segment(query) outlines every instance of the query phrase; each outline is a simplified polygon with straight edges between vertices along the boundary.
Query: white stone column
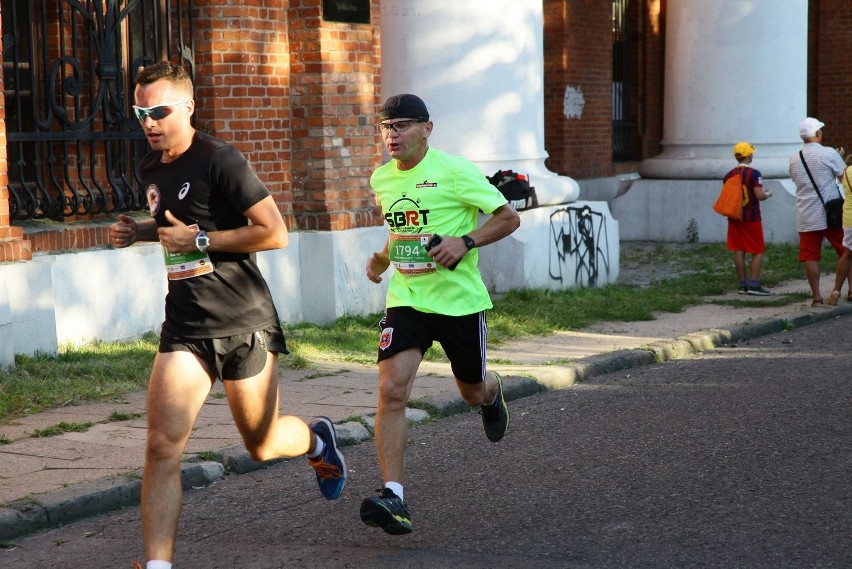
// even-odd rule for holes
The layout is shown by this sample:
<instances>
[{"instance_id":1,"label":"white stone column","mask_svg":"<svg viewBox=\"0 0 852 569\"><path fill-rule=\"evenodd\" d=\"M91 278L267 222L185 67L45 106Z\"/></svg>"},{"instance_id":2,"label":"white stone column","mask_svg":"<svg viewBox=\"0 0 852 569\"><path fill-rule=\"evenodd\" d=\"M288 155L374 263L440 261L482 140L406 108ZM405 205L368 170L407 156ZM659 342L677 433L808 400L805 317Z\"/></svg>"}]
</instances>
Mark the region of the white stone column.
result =
<instances>
[{"instance_id":1,"label":"white stone column","mask_svg":"<svg viewBox=\"0 0 852 569\"><path fill-rule=\"evenodd\" d=\"M490 175L501 168L529 174L541 204L561 204L576 200L580 189L573 179L550 172L544 165L547 154L544 148L543 40L542 0L382 0L381 5L382 73L382 98L405 92L417 94L426 102L435 125L430 144L445 151L466 157Z\"/></svg>"},{"instance_id":2,"label":"white stone column","mask_svg":"<svg viewBox=\"0 0 852 569\"><path fill-rule=\"evenodd\" d=\"M749 141L757 147L753 165L767 178L788 178L788 156L800 147L797 124L806 114L808 0L670 0L667 4L665 69L663 149L661 155L641 162L640 173L644 178L681 179L717 179L731 167L733 144L741 140Z\"/></svg>"}]
</instances>

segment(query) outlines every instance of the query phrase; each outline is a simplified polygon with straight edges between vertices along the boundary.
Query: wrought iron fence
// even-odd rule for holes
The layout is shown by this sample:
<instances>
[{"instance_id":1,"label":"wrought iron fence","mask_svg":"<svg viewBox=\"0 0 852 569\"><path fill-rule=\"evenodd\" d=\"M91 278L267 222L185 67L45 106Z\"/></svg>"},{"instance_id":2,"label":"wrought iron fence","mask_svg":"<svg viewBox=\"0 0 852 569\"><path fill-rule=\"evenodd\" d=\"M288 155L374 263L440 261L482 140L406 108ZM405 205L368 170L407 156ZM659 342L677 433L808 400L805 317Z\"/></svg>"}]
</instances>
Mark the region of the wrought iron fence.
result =
<instances>
[{"instance_id":1,"label":"wrought iron fence","mask_svg":"<svg viewBox=\"0 0 852 569\"><path fill-rule=\"evenodd\" d=\"M10 208L11 221L31 219L56 219L146 208L147 203L134 165L147 150L147 141L131 111L135 69L164 58L185 64L194 78L194 50L191 0L2 0L3 68Z\"/></svg>"}]
</instances>

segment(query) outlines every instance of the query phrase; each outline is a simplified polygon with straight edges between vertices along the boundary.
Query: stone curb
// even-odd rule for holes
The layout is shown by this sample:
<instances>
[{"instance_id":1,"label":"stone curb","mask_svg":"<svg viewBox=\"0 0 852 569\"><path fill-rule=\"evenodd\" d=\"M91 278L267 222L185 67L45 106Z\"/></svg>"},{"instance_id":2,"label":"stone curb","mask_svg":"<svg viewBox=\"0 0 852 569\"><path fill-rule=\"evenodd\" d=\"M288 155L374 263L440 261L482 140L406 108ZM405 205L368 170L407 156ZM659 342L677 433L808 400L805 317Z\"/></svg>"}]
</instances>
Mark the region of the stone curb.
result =
<instances>
[{"instance_id":1,"label":"stone curb","mask_svg":"<svg viewBox=\"0 0 852 569\"><path fill-rule=\"evenodd\" d=\"M585 358L573 364L524 368L524 373L533 376L504 375L504 395L507 400L521 399L547 390L564 389L580 381L604 374L661 362L759 337L777 333L852 313L852 305L846 304L823 312L791 313L752 322L727 329L715 329L692 333L672 341L655 343L645 348L615 351ZM0 507L0 540L8 540L40 530L54 527L97 514L139 504L141 489L141 471L134 471L125 476L115 476L50 492ZM182 464L181 475L184 490L205 487L231 474L243 474L260 469L285 459L263 462L253 460L240 444L212 452L209 461ZM432 414L439 418L469 412L473 409L455 394L441 394L417 400L429 410L407 409L409 422L420 423L430 419ZM364 418L364 423L352 422L336 425L339 447L356 444L372 438L372 418Z\"/></svg>"}]
</instances>

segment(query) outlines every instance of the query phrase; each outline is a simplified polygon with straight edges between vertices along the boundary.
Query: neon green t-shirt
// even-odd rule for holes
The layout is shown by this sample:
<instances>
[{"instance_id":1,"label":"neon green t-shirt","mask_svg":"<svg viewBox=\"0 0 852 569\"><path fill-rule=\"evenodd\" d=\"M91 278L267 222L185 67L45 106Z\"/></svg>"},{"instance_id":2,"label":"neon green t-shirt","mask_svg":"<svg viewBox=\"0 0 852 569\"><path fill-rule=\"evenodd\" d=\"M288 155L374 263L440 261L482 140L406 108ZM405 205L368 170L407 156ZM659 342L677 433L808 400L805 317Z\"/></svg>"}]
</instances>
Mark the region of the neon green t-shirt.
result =
<instances>
[{"instance_id":1,"label":"neon green t-shirt","mask_svg":"<svg viewBox=\"0 0 852 569\"><path fill-rule=\"evenodd\" d=\"M420 311L455 316L473 314L492 307L491 300L478 269L478 252L476 248L468 252L453 271L439 265L430 258L423 247L433 235L460 237L476 229L480 210L488 215L507 202L501 193L492 185L475 165L462 158L429 147L423 160L411 170L399 171L394 160L376 169L370 181L389 228L389 253L393 274L390 279L386 306L391 307L408 306Z\"/></svg>"}]
</instances>

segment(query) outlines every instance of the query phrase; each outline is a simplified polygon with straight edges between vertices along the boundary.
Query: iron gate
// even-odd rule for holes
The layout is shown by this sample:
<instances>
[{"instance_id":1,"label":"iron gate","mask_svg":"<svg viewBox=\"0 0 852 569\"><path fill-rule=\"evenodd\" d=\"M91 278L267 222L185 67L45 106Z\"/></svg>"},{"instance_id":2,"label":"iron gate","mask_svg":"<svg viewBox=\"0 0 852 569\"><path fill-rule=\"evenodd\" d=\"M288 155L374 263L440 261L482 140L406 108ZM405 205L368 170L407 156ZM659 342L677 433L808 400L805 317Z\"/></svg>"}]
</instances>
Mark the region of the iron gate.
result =
<instances>
[{"instance_id":1,"label":"iron gate","mask_svg":"<svg viewBox=\"0 0 852 569\"><path fill-rule=\"evenodd\" d=\"M11 220L56 219L146 208L147 203L134 165L148 150L140 125L131 112L135 71L141 66L163 59L181 62L194 75L192 0L2 0L3 60L10 212Z\"/></svg>"}]
</instances>

